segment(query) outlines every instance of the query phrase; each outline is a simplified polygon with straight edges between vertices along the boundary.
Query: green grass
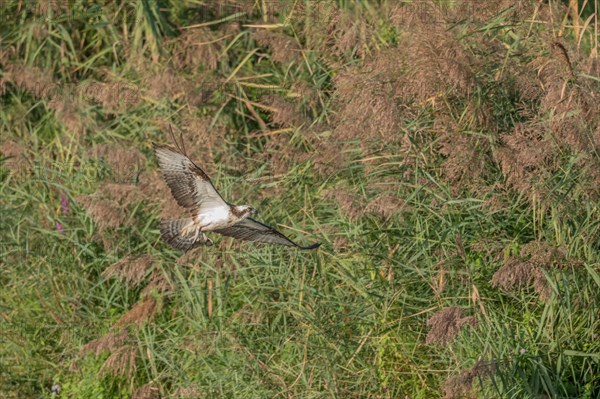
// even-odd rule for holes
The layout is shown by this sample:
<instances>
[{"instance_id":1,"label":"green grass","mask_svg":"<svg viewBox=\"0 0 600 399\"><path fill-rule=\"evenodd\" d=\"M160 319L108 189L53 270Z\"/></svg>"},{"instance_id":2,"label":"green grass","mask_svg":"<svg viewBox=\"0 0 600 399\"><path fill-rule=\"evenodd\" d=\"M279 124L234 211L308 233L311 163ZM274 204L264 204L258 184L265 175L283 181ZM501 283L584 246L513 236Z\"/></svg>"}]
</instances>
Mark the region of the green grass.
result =
<instances>
[{"instance_id":1,"label":"green grass","mask_svg":"<svg viewBox=\"0 0 600 399\"><path fill-rule=\"evenodd\" d=\"M593 18L578 47L570 20L535 13L544 23L532 23L534 7L513 18L510 10L429 26L456 37L460 52L438 55L444 63L469 54L473 71L468 93L462 89L454 69L428 61L413 72L409 63L427 55L410 53L407 36L418 49L424 39L406 19L393 20L391 2L341 1L326 4L341 15L339 21L313 1L291 2L278 11L267 1L246 2L251 8L212 8L199 1L139 1L127 3L108 1L100 8L78 0L62 8L30 2L6 1L0 27L0 78L5 86L0 97L0 396L5 398L52 397L52 385L60 385L59 398L173 397L192 398L433 398L596 398L600 393L600 195L593 167L599 165L598 115L583 112L600 97L600 80L585 65L598 60ZM304 252L286 247L256 245L214 236L215 245L183 255L161 242L158 227L165 190L143 187L157 167L150 142L169 142L168 123L184 131L185 142L200 157L222 195L233 202L255 204L260 218L301 243L323 242L319 251ZM563 86L583 105L563 110L566 101L551 103L545 95L555 87L544 80L545 67L558 59L548 42L560 28L576 72ZM522 160L528 153L509 139L520 124L540 131L533 148L549 148L538 163L524 166L522 176L502 163L502 149ZM498 270L512 261L525 262L531 270L538 266L548 294L541 296L531 280L506 291L491 282ZM430 341L430 317L447 307L457 307L477 322L465 325L445 344ZM394 132L386 132L381 114L353 114L348 96L340 95L346 73L354 76L353 98L387 102ZM136 284L106 274L106 269L122 259L152 256ZM267 28L296 47L287 63L275 61L277 50L290 50L272 38L269 45L258 44L252 24L282 24ZM126 216L115 225L104 225L85 202L94 196L112 201L112 207ZM141 156L139 165L101 160L94 151L102 144L117 145ZM218 59L214 68L205 60L177 64L177 57L199 54L202 42L212 42ZM289 101L296 120L278 123L269 96ZM569 126L581 124L576 136L593 144L579 149L557 125L561 111ZM532 242L561 253L540 265L527 252ZM464 145L482 155L483 167L470 176L467 168L473 158L460 158ZM403 77L430 76L429 81L417 81L418 93L395 92ZM145 300L154 307L128 324L121 317ZM354 25L341 28L344 15L363 24L349 46L342 43ZM185 48L186 26L206 24L204 33ZM116 86L101 86L118 101L104 99L85 89L93 82ZM402 203L378 214L375 203L382 194ZM101 191L114 182L131 189L135 198ZM519 79L525 78L541 92L527 97ZM398 54L398 67L378 64L388 54ZM459 179L447 171L452 160L459 159ZM358 133L339 129L352 117ZM449 154L441 151L448 139L455 147ZM127 333L123 340L105 341L113 334ZM581 18L598 12L588 4ZM361 68L375 63L379 74ZM167 66L175 78L163 78ZM460 388L450 389L453 376Z\"/></svg>"}]
</instances>

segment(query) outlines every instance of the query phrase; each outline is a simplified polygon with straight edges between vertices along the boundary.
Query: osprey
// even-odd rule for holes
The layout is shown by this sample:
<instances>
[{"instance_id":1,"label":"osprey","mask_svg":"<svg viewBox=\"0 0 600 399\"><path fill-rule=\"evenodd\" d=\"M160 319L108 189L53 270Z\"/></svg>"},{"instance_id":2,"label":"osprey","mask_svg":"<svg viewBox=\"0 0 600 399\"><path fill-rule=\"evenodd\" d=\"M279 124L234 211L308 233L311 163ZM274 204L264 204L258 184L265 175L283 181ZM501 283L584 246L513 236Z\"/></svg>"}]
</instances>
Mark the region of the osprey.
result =
<instances>
[{"instance_id":1,"label":"osprey","mask_svg":"<svg viewBox=\"0 0 600 399\"><path fill-rule=\"evenodd\" d=\"M305 250L315 249L320 246L320 242L304 247L297 244L273 228L248 217L257 211L249 205L231 205L224 200L214 187L210 179L204 171L188 158L184 150L172 148L168 146L152 143L164 178L174 198L178 204L191 212L191 217L173 220L162 220L160 224L161 237L174 248L186 251L200 245L212 245L212 241L204 233L213 232L243 240L292 246Z\"/></svg>"}]
</instances>

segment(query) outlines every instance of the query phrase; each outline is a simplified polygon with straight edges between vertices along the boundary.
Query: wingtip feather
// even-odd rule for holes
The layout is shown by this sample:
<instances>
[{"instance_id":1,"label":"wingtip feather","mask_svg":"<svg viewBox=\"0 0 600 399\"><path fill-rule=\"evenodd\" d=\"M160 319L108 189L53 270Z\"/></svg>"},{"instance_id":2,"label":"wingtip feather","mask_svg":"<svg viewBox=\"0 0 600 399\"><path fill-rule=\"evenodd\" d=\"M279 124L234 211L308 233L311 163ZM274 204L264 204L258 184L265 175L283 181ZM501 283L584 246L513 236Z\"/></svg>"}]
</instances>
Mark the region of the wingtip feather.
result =
<instances>
[{"instance_id":1,"label":"wingtip feather","mask_svg":"<svg viewBox=\"0 0 600 399\"><path fill-rule=\"evenodd\" d=\"M302 250L311 250L319 248L321 245L321 243L316 243L311 245L302 247L303 246L298 247Z\"/></svg>"},{"instance_id":2,"label":"wingtip feather","mask_svg":"<svg viewBox=\"0 0 600 399\"><path fill-rule=\"evenodd\" d=\"M166 150L175 152L176 151L169 146L165 144L161 144L154 142L152 142L152 146L155 151L162 150Z\"/></svg>"}]
</instances>

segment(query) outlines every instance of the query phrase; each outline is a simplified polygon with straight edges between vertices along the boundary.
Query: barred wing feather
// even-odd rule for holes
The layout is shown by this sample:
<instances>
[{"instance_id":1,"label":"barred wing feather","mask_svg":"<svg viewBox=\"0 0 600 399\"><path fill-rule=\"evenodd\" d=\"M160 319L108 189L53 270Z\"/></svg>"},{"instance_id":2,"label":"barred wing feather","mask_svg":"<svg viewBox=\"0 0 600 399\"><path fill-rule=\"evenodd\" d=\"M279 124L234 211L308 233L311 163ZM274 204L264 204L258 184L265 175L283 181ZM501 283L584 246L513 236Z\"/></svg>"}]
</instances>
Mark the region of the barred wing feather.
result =
<instances>
[{"instance_id":1,"label":"barred wing feather","mask_svg":"<svg viewBox=\"0 0 600 399\"><path fill-rule=\"evenodd\" d=\"M309 246L304 247L297 244L273 228L257 221L251 218L247 218L230 227L216 230L214 232L227 236L242 240L267 243L274 244L278 244L297 247L304 250L314 249L320 246L320 243L316 243Z\"/></svg>"},{"instance_id":2,"label":"barred wing feather","mask_svg":"<svg viewBox=\"0 0 600 399\"><path fill-rule=\"evenodd\" d=\"M164 178L173 196L178 204L183 207L194 211L228 207L228 205L216 190L207 174L199 167L192 162L187 156L167 146L154 144L155 152Z\"/></svg>"}]
</instances>

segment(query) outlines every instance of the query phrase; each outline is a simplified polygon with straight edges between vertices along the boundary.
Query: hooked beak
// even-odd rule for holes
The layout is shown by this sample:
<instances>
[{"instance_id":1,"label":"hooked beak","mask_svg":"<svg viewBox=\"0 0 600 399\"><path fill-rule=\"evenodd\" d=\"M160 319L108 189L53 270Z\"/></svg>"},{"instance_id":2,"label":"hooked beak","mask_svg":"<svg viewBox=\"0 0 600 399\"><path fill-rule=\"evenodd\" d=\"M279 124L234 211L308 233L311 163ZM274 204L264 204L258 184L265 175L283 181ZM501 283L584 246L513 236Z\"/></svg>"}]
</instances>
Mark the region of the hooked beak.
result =
<instances>
[{"instance_id":1,"label":"hooked beak","mask_svg":"<svg viewBox=\"0 0 600 399\"><path fill-rule=\"evenodd\" d=\"M252 208L250 212L251 215L253 215L257 214L258 211L256 209Z\"/></svg>"}]
</instances>

